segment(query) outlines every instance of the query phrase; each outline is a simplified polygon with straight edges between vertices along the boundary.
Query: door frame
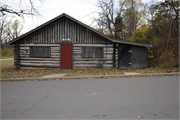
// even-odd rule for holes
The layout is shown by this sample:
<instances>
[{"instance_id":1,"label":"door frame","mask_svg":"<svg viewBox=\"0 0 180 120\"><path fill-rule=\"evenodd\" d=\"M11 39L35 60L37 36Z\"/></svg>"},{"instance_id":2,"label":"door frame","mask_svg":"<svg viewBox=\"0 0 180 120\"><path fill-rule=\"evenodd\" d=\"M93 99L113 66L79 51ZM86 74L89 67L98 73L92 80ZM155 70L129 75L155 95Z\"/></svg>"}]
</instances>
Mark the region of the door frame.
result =
<instances>
[{"instance_id":1,"label":"door frame","mask_svg":"<svg viewBox=\"0 0 180 120\"><path fill-rule=\"evenodd\" d=\"M59 69L61 69L61 45L68 44L72 45L72 70L73 68L73 43L60 43L60 53L59 60L60 58L59 63L60 61L59 65Z\"/></svg>"}]
</instances>

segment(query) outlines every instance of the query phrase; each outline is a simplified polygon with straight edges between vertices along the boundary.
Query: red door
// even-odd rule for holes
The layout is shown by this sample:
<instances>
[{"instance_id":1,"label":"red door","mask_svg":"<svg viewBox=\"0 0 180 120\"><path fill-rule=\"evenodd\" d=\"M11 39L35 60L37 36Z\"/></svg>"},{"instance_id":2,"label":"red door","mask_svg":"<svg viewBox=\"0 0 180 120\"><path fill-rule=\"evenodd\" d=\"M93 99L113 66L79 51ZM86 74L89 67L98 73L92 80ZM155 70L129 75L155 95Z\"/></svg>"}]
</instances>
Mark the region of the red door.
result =
<instances>
[{"instance_id":1,"label":"red door","mask_svg":"<svg viewBox=\"0 0 180 120\"><path fill-rule=\"evenodd\" d=\"M72 44L61 44L61 69L72 69Z\"/></svg>"}]
</instances>

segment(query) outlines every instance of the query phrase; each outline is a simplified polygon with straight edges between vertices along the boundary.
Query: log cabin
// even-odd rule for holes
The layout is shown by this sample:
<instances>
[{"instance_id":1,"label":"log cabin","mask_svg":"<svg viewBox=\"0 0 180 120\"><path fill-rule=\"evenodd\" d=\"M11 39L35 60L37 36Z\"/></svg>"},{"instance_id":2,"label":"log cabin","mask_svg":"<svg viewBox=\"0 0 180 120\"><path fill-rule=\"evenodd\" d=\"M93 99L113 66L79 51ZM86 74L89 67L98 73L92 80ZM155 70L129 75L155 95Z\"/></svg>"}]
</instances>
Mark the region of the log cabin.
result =
<instances>
[{"instance_id":1,"label":"log cabin","mask_svg":"<svg viewBox=\"0 0 180 120\"><path fill-rule=\"evenodd\" d=\"M141 43L125 41L120 39L113 39L94 29L83 23L64 13L57 17L24 34L8 43L9 44L14 46L14 64L16 67L16 69L23 68L56 68L63 69L86 68L96 68L100 67L105 68L132 69L130 68L143 68L147 67L147 49L153 45L149 44Z\"/></svg>"}]
</instances>

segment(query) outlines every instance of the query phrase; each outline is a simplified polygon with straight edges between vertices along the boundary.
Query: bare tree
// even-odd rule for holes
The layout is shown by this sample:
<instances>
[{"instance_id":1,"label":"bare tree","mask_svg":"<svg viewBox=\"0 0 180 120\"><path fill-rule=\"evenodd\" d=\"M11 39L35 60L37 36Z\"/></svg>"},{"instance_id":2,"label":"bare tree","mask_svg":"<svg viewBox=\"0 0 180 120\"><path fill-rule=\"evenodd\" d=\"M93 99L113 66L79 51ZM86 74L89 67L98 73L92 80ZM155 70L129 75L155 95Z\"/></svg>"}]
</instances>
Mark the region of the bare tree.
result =
<instances>
[{"instance_id":1,"label":"bare tree","mask_svg":"<svg viewBox=\"0 0 180 120\"><path fill-rule=\"evenodd\" d=\"M7 30L8 32L8 27L10 23L8 22L11 22L7 20L7 16L3 16L2 18L1 16L0 23L0 39L1 43L6 40L6 39L8 35L7 32L8 34Z\"/></svg>"},{"instance_id":2,"label":"bare tree","mask_svg":"<svg viewBox=\"0 0 180 120\"><path fill-rule=\"evenodd\" d=\"M101 0L99 1L98 2L98 6L101 10L102 11L98 13L98 18L94 18L96 19L93 21L97 22L97 25L99 26L99 30L100 29L104 32L102 33L109 32L110 36L113 36L114 27L115 23L115 19L113 18L115 18L114 13L115 15L114 0Z\"/></svg>"},{"instance_id":3,"label":"bare tree","mask_svg":"<svg viewBox=\"0 0 180 120\"><path fill-rule=\"evenodd\" d=\"M142 0L126 0L123 2L120 1L120 5L124 4L123 5L123 11L122 15L125 26L124 30L125 34L125 38L127 38L131 37L134 32L134 30L135 30L141 25L141 21L144 14L143 14L145 11L147 4L145 4L142 2L140 1Z\"/></svg>"},{"instance_id":4,"label":"bare tree","mask_svg":"<svg viewBox=\"0 0 180 120\"><path fill-rule=\"evenodd\" d=\"M0 38L1 44L4 43L6 43L13 39L18 37L19 35L20 37L20 33L23 28L23 24L18 21L20 20L15 19L14 21L12 18L10 19L9 20L7 16L2 16L0 20Z\"/></svg>"},{"instance_id":5,"label":"bare tree","mask_svg":"<svg viewBox=\"0 0 180 120\"><path fill-rule=\"evenodd\" d=\"M19 23L21 22L17 19L13 21L12 21L9 28L9 36L10 38L9 39L11 40L16 38L19 37L21 32L23 28L23 23Z\"/></svg>"},{"instance_id":6,"label":"bare tree","mask_svg":"<svg viewBox=\"0 0 180 120\"><path fill-rule=\"evenodd\" d=\"M40 15L36 8L35 9L33 0L29 0L30 8L28 9L24 9L20 7L22 5L22 1L24 0L19 0L19 9L18 10L12 9L13 8L9 5L5 3L1 3L0 6L0 17L8 14L11 14L23 17L23 15L36 15L34 16ZM43 2L41 0L38 1Z\"/></svg>"}]
</instances>

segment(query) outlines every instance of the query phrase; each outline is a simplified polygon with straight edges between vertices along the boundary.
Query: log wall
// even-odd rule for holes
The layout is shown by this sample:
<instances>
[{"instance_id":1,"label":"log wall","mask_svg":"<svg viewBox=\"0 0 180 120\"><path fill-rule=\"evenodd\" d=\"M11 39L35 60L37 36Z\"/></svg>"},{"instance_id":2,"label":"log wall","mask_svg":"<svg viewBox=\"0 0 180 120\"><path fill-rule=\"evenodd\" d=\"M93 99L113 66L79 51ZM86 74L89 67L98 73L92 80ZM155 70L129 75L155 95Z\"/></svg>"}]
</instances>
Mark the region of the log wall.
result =
<instances>
[{"instance_id":1,"label":"log wall","mask_svg":"<svg viewBox=\"0 0 180 120\"><path fill-rule=\"evenodd\" d=\"M107 44L107 53L106 50L106 44L73 44L74 54L73 63L74 61L74 67L72 68L99 68L100 66L100 65L96 63L99 63L101 61L103 62L103 66L101 67L106 68L113 68L113 44ZM103 47L103 58L83 58L82 55L82 48L84 47Z\"/></svg>"},{"instance_id":2,"label":"log wall","mask_svg":"<svg viewBox=\"0 0 180 120\"><path fill-rule=\"evenodd\" d=\"M18 65L23 68L24 67L28 67L49 68L59 68L60 66L60 44L20 44L19 50L20 56L18 59L19 60ZM113 68L113 44L77 44L73 44L73 68L98 68L101 66L98 64L101 60L103 63L103 68ZM44 46L48 47L49 46L51 50L51 57L49 58L36 58L30 57L30 47L32 47L33 46ZM82 48L84 47L103 47L103 58L83 58L82 55ZM26 49L27 53L25 56L24 52ZM118 54L116 50L116 59L117 57ZM118 61L116 60L116 66L117 68L117 63Z\"/></svg>"},{"instance_id":3,"label":"log wall","mask_svg":"<svg viewBox=\"0 0 180 120\"><path fill-rule=\"evenodd\" d=\"M59 68L60 66L60 44L25 44L27 45L23 44L20 44L20 66L23 67L33 67L48 68ZM30 47L33 46L43 46L50 47L51 51L51 57L49 58L34 58L30 57ZM24 51L27 50L27 54L25 56Z\"/></svg>"},{"instance_id":4,"label":"log wall","mask_svg":"<svg viewBox=\"0 0 180 120\"><path fill-rule=\"evenodd\" d=\"M16 67L16 69L19 69L20 67L20 45L19 44L15 44L14 47L14 64Z\"/></svg>"}]
</instances>

